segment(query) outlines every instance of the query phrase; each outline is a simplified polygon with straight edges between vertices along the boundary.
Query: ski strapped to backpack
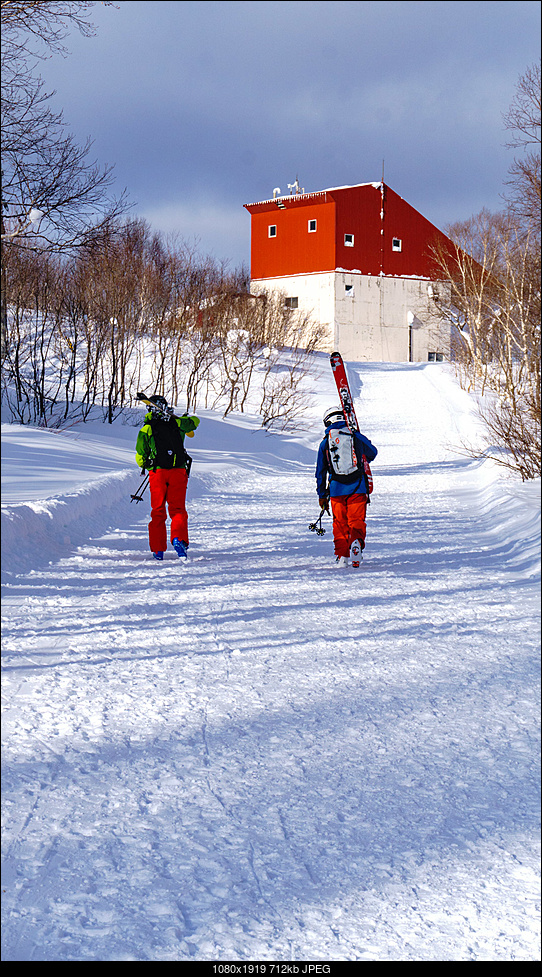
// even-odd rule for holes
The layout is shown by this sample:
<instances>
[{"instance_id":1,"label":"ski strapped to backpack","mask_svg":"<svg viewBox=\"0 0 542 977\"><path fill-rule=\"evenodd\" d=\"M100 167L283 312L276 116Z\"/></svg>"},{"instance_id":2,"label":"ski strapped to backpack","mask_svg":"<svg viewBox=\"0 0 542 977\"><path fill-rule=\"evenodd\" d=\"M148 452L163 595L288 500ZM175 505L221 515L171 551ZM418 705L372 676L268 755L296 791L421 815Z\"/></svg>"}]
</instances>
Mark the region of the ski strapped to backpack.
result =
<instances>
[{"instance_id":1,"label":"ski strapped to backpack","mask_svg":"<svg viewBox=\"0 0 542 977\"><path fill-rule=\"evenodd\" d=\"M173 455L173 460L170 456L174 453L169 447L169 437L168 444L163 443L161 425L178 419L171 407L158 408L152 399L142 392L138 392L136 397L152 410L153 418L150 423L157 451L156 466L162 468L181 467L185 468L188 478L190 474L193 458L187 453L181 433L176 427L178 438L178 453L182 461L182 465L176 466L177 455Z\"/></svg>"},{"instance_id":2,"label":"ski strapped to backpack","mask_svg":"<svg viewBox=\"0 0 542 977\"><path fill-rule=\"evenodd\" d=\"M372 494L373 490L373 479L372 474L369 463L365 455L363 453L362 458L362 462L366 478L366 482L368 490L368 495Z\"/></svg>"},{"instance_id":3,"label":"ski strapped to backpack","mask_svg":"<svg viewBox=\"0 0 542 977\"><path fill-rule=\"evenodd\" d=\"M349 429L352 433L359 432L359 427L356 416L351 395L345 366L340 352L333 352L330 356L330 362L346 423Z\"/></svg>"},{"instance_id":4,"label":"ski strapped to backpack","mask_svg":"<svg viewBox=\"0 0 542 977\"><path fill-rule=\"evenodd\" d=\"M141 401L153 411L157 415L161 417L165 420L168 420L176 416L171 407L158 408L152 399L142 392L136 392L137 399Z\"/></svg>"},{"instance_id":5,"label":"ski strapped to backpack","mask_svg":"<svg viewBox=\"0 0 542 977\"><path fill-rule=\"evenodd\" d=\"M364 454L358 460L354 445L354 434L359 432L359 427L353 404L345 365L340 352L333 352L330 356L330 362L346 423L346 428L330 430L328 437L328 465L334 478L343 483L354 482L362 471L365 475L368 496L373 492L373 479L368 460Z\"/></svg>"}]
</instances>

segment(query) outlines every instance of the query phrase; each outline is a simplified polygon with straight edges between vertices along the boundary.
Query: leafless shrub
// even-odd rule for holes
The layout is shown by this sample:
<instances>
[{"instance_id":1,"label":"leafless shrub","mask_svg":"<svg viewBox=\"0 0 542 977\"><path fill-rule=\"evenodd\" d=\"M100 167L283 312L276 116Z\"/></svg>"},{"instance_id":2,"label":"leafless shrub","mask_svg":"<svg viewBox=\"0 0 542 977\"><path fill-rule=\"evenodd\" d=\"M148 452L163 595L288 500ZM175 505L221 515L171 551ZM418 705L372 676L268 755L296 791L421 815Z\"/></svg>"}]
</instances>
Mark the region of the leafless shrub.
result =
<instances>
[{"instance_id":1,"label":"leafless shrub","mask_svg":"<svg viewBox=\"0 0 542 977\"><path fill-rule=\"evenodd\" d=\"M308 392L304 386L312 365L312 358L322 341L322 327L308 316L285 306L285 296L278 293L268 295L264 306L265 312L263 336L266 352L260 408L263 426L269 429L287 430L295 427L305 412L309 404Z\"/></svg>"},{"instance_id":2,"label":"leafless shrub","mask_svg":"<svg viewBox=\"0 0 542 977\"><path fill-rule=\"evenodd\" d=\"M443 317L449 318L453 331L453 348L460 381L467 389L490 395L485 407L483 400L480 410L489 432L499 439L497 444L510 453L511 464L499 450L495 456L497 461L516 469L523 477L536 477L541 467L533 460L540 455L540 253L531 234L517 224L511 212L493 215L484 212L447 230L456 247L455 253L434 252L440 273L451 282L451 306L440 310Z\"/></svg>"},{"instance_id":3,"label":"leafless shrub","mask_svg":"<svg viewBox=\"0 0 542 977\"><path fill-rule=\"evenodd\" d=\"M465 388L481 393L480 413L485 425L486 435L483 453L520 474L523 479L539 477L541 470L540 342L540 68L540 64L529 69L520 79L515 95L504 121L510 136L507 146L520 150L509 170L507 210L493 215L485 211L449 228L447 233L455 244L452 253L435 248L434 256L441 277L450 283L451 300L448 309L436 302L437 312L451 323L453 356L460 381Z\"/></svg>"},{"instance_id":4,"label":"leafless shrub","mask_svg":"<svg viewBox=\"0 0 542 977\"><path fill-rule=\"evenodd\" d=\"M12 294L13 304L9 324L3 331L2 352L3 387L12 415L22 423L39 423L46 425L53 421L55 405L62 380L62 371L57 363L52 371L49 366L55 357L54 340L55 326L58 316L59 297L57 261L50 256L41 255L38 260L30 262L17 255L14 263L17 274L17 287Z\"/></svg>"},{"instance_id":5,"label":"leafless shrub","mask_svg":"<svg viewBox=\"0 0 542 977\"><path fill-rule=\"evenodd\" d=\"M542 476L542 469L540 449L540 411L539 396L534 401L526 390L519 405L517 399L513 402L504 397L480 408L480 412L485 424L486 433L484 454L494 459L500 465L520 474L523 481ZM496 446L501 446L503 450L496 450Z\"/></svg>"},{"instance_id":6,"label":"leafless shrub","mask_svg":"<svg viewBox=\"0 0 542 977\"><path fill-rule=\"evenodd\" d=\"M5 396L13 406L12 414L24 422L61 423L100 409L109 423L127 407L137 403L136 394L144 382L176 405L182 397L187 410L195 411L200 404L222 410L223 414L259 408L253 391L261 389L260 411L265 428L292 427L308 404L305 381L320 337L319 327L284 304L283 296L261 294L253 297L243 290L243 276L201 256L183 244L152 235L144 221L133 220L102 229L88 238L75 257L62 260L55 256L10 249L4 268L7 301L10 307L9 326L3 346Z\"/></svg>"}]
</instances>

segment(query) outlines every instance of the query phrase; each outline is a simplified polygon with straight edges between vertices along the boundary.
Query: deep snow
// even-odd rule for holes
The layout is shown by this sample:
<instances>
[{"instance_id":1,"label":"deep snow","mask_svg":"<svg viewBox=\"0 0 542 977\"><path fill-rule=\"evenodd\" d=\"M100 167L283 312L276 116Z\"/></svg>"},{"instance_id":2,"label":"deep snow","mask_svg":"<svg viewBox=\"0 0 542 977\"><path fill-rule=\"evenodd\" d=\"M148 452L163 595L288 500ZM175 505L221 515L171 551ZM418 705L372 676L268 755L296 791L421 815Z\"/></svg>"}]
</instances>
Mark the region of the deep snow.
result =
<instances>
[{"instance_id":1,"label":"deep snow","mask_svg":"<svg viewBox=\"0 0 542 977\"><path fill-rule=\"evenodd\" d=\"M133 459L136 427L83 424L60 434L3 424L3 805L2 954L4 960L320 960L539 960L539 482L524 484L461 452L461 440L476 438L475 407L444 365L348 364L362 429L378 447L365 562L360 571L334 568L329 519L323 540L307 531L318 510L313 473L322 410L336 400L323 356L312 415L303 436L267 436L245 415L224 421L207 410L189 449L195 458L189 493L191 548L187 565L169 551L162 566L151 560L146 537L149 504L128 502L141 480Z\"/></svg>"}]
</instances>

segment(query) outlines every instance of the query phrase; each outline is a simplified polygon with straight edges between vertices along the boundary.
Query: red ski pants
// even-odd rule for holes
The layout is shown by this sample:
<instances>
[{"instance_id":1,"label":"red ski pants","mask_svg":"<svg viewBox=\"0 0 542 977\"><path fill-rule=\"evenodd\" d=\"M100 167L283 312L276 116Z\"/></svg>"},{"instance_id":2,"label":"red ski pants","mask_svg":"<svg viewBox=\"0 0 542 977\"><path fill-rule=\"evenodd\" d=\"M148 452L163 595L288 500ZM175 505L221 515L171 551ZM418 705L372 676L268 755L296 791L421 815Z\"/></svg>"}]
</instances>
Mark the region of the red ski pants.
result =
<instances>
[{"instance_id":1,"label":"red ski pants","mask_svg":"<svg viewBox=\"0 0 542 977\"><path fill-rule=\"evenodd\" d=\"M363 548L365 544L366 530L366 518L367 496L363 494L354 494L346 496L331 497L331 505L333 517L333 528L335 556L349 557L351 543L356 539L360 540Z\"/></svg>"},{"instance_id":2,"label":"red ski pants","mask_svg":"<svg viewBox=\"0 0 542 977\"><path fill-rule=\"evenodd\" d=\"M160 469L149 472L149 480L151 503L151 520L148 527L150 548L152 552L164 552L167 548L166 515L166 502L171 520L170 535L171 540L178 538L188 544L188 519L185 504L187 485L187 473L185 469L179 468L172 469Z\"/></svg>"}]
</instances>

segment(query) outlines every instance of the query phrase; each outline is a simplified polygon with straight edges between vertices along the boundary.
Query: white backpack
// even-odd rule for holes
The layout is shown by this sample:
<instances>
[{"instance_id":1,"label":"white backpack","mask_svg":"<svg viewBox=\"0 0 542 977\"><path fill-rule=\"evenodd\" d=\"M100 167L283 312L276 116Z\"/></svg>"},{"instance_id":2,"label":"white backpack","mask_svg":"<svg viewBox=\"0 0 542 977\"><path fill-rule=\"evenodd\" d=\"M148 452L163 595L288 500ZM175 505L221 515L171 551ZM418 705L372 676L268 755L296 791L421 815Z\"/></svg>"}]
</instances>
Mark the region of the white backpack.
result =
<instances>
[{"instance_id":1,"label":"white backpack","mask_svg":"<svg viewBox=\"0 0 542 977\"><path fill-rule=\"evenodd\" d=\"M358 461L354 446L354 439L352 434L347 427L338 429L333 427L328 433L328 449L330 466L334 475L344 476L348 476L360 470L360 464Z\"/></svg>"}]
</instances>

